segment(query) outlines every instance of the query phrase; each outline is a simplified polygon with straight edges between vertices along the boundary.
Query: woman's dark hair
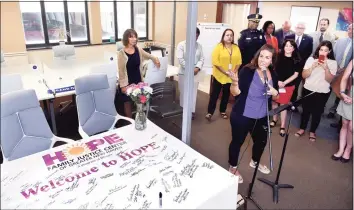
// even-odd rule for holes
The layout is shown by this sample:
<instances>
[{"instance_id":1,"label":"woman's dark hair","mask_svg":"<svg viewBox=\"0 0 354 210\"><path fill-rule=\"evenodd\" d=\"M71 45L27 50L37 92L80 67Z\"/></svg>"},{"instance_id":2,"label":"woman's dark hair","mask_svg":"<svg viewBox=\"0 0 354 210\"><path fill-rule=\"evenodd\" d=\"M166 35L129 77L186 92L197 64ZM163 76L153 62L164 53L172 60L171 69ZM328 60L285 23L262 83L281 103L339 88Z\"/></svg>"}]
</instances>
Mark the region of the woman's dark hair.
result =
<instances>
[{"instance_id":1,"label":"woman's dark hair","mask_svg":"<svg viewBox=\"0 0 354 210\"><path fill-rule=\"evenodd\" d=\"M135 36L137 39L138 37L137 32L133 29L127 29L124 33L123 35L122 42L124 46L127 46L129 43L129 38Z\"/></svg>"},{"instance_id":2,"label":"woman's dark hair","mask_svg":"<svg viewBox=\"0 0 354 210\"><path fill-rule=\"evenodd\" d=\"M290 39L286 39L283 43L279 53L278 56L278 58L285 57L285 51L284 49L286 45L288 42L293 46L294 50L292 53L291 58L293 59L294 63L295 64L299 63L301 61L301 57L299 52L298 47L294 40Z\"/></svg>"},{"instance_id":3,"label":"woman's dark hair","mask_svg":"<svg viewBox=\"0 0 354 210\"><path fill-rule=\"evenodd\" d=\"M197 26L196 31L196 33L199 37L200 33L200 30Z\"/></svg>"},{"instance_id":4,"label":"woman's dark hair","mask_svg":"<svg viewBox=\"0 0 354 210\"><path fill-rule=\"evenodd\" d=\"M262 28L264 35L267 31L268 26L272 24L274 27L274 29L271 35L275 36L274 35L275 31L275 24L271 21L266 21L263 26Z\"/></svg>"},{"instance_id":5,"label":"woman's dark hair","mask_svg":"<svg viewBox=\"0 0 354 210\"><path fill-rule=\"evenodd\" d=\"M225 46L224 37L227 31L231 31L233 36L232 44L236 44L234 42L234 31L233 30L228 28L228 29L225 30L222 35L220 43L224 44L222 45Z\"/></svg>"},{"instance_id":6,"label":"woman's dark hair","mask_svg":"<svg viewBox=\"0 0 354 210\"><path fill-rule=\"evenodd\" d=\"M335 60L332 44L330 41L324 40L326 41L322 41L316 49L313 55L313 56L314 59L318 59L319 55L319 51L322 46L326 46L329 50L330 51L328 55L327 56L328 59Z\"/></svg>"},{"instance_id":7,"label":"woman's dark hair","mask_svg":"<svg viewBox=\"0 0 354 210\"><path fill-rule=\"evenodd\" d=\"M261 51L266 50L272 53L272 64L270 65L275 65L276 61L277 55L276 51L274 47L268 44L264 44L256 53L250 63L246 65L248 67L252 69L255 69L259 67L258 63L258 59ZM271 68L269 69L274 69L274 66Z\"/></svg>"}]
</instances>

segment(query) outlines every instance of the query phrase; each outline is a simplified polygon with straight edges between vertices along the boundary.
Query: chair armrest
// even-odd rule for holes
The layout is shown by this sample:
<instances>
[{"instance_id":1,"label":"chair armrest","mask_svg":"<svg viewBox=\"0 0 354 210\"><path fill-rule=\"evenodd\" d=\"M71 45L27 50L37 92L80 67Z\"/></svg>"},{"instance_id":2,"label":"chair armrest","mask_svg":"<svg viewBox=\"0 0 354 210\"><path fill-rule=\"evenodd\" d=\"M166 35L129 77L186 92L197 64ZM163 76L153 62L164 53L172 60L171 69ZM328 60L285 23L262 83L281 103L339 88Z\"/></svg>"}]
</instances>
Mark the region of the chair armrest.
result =
<instances>
[{"instance_id":1,"label":"chair armrest","mask_svg":"<svg viewBox=\"0 0 354 210\"><path fill-rule=\"evenodd\" d=\"M77 141L71 140L73 139L64 138L56 136L53 136L52 141L51 148L53 148L54 144L59 141L66 142L64 143L72 144L76 142Z\"/></svg>"},{"instance_id":2,"label":"chair armrest","mask_svg":"<svg viewBox=\"0 0 354 210\"><path fill-rule=\"evenodd\" d=\"M86 135L86 131L85 133L80 125L79 127L79 132L80 136L84 139L85 138L89 138L90 137L87 133Z\"/></svg>"}]
</instances>

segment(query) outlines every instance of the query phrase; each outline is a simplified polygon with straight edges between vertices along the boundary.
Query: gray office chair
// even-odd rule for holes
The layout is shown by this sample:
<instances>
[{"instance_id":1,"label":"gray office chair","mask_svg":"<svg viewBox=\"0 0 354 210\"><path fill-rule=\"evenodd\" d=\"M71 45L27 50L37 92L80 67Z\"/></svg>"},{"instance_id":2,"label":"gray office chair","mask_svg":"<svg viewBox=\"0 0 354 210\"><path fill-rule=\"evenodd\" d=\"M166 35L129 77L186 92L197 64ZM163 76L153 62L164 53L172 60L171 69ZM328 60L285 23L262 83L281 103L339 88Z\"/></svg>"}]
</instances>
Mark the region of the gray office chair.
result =
<instances>
[{"instance_id":1,"label":"gray office chair","mask_svg":"<svg viewBox=\"0 0 354 210\"><path fill-rule=\"evenodd\" d=\"M91 74L106 74L108 79L109 85L113 99L115 98L116 91L117 87L117 63L115 62L110 62L108 63L107 63L95 66L91 68L90 73Z\"/></svg>"},{"instance_id":2,"label":"gray office chair","mask_svg":"<svg viewBox=\"0 0 354 210\"><path fill-rule=\"evenodd\" d=\"M7 93L19 90L23 90L23 84L22 79L20 74L4 74L6 75L1 75L1 95Z\"/></svg>"},{"instance_id":3,"label":"gray office chair","mask_svg":"<svg viewBox=\"0 0 354 210\"><path fill-rule=\"evenodd\" d=\"M52 148L55 142L60 141L68 143L74 143L75 141L68 139L55 136L51 131L34 90L20 90L1 95L1 144L4 162L7 161L11 161L20 158Z\"/></svg>"},{"instance_id":4,"label":"gray office chair","mask_svg":"<svg viewBox=\"0 0 354 210\"><path fill-rule=\"evenodd\" d=\"M124 48L124 46L122 42L120 41L118 42L116 42L117 51L119 51Z\"/></svg>"},{"instance_id":5,"label":"gray office chair","mask_svg":"<svg viewBox=\"0 0 354 210\"><path fill-rule=\"evenodd\" d=\"M75 55L76 55L75 51L75 47L73 45L69 45L61 44L62 45L53 46L53 54L54 60L66 60L75 59Z\"/></svg>"},{"instance_id":6,"label":"gray office chair","mask_svg":"<svg viewBox=\"0 0 354 210\"><path fill-rule=\"evenodd\" d=\"M176 91L175 86L172 81L165 81L167 82L160 83L156 83L150 86L153 88L153 92L152 96L151 101L149 104L149 113L150 111L158 115L159 117L164 119L169 118L180 116L183 114L183 109L179 104L175 102L175 98ZM178 127L181 127L174 122L172 123Z\"/></svg>"},{"instance_id":7,"label":"gray office chair","mask_svg":"<svg viewBox=\"0 0 354 210\"><path fill-rule=\"evenodd\" d=\"M77 108L78 115L79 121L79 133L83 138L87 137L110 130L114 129L116 122L120 119L128 120L131 124L135 122L131 119L126 117L120 116L117 112L115 108L114 99L111 95L111 91L109 87L107 76L106 74L92 74L75 79L75 85Z\"/></svg>"},{"instance_id":8,"label":"gray office chair","mask_svg":"<svg viewBox=\"0 0 354 210\"><path fill-rule=\"evenodd\" d=\"M53 46L53 58L54 62L58 63L59 62L62 60L74 60L75 58L75 47L72 45L71 45L59 44L61 45ZM69 108L69 106L73 105L73 100L69 100L60 103L59 106L61 108L59 112L60 114L61 115L65 110Z\"/></svg>"}]
</instances>

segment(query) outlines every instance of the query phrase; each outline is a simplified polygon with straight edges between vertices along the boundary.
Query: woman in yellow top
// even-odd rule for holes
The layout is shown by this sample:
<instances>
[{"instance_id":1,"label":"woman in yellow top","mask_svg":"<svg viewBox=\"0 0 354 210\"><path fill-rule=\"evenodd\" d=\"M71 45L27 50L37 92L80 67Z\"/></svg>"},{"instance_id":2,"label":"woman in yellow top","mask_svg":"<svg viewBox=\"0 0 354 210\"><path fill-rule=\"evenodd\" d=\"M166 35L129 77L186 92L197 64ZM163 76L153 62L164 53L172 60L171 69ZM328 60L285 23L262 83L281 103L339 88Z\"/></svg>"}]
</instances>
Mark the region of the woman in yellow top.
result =
<instances>
[{"instance_id":1,"label":"woman in yellow top","mask_svg":"<svg viewBox=\"0 0 354 210\"><path fill-rule=\"evenodd\" d=\"M234 33L232 29L226 29L223 33L220 43L214 48L212 55L213 72L212 79L213 77L212 88L212 94L211 92L208 108L208 113L205 118L210 121L215 110L218 97L222 88L222 97L219 110L222 118L227 120L226 110L230 93L230 86L232 82L230 76L230 72L237 73L240 66L242 62L241 53L239 48L234 42Z\"/></svg>"}]
</instances>

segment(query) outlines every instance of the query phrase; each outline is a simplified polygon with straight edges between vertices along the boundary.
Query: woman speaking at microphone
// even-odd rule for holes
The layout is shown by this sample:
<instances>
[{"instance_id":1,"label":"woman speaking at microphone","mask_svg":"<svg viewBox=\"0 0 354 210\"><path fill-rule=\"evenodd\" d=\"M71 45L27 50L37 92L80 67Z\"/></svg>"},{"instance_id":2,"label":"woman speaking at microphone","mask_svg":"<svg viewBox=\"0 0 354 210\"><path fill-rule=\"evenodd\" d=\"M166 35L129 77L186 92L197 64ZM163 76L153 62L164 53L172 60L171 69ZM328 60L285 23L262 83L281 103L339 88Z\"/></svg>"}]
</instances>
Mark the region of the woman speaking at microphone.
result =
<instances>
[{"instance_id":1,"label":"woman speaking at microphone","mask_svg":"<svg viewBox=\"0 0 354 210\"><path fill-rule=\"evenodd\" d=\"M232 131L232 140L229 147L229 162L230 166L229 171L239 177L239 183L243 183L243 179L237 169L240 149L248 133L250 133L254 143L252 150L252 159L249 165L254 168L260 160L265 147L267 143L267 102L270 109L271 100L278 100L278 81L275 73L267 68L273 63L275 63L276 57L275 49L270 45L265 44L261 47L254 57L250 64L243 67L240 71L238 76L233 73L230 76L232 80L230 91L235 98L235 102L231 113L230 120ZM269 174L270 170L264 165L259 164L258 170L265 174ZM266 87L265 89L264 70L268 79L267 101L265 95Z\"/></svg>"}]
</instances>

